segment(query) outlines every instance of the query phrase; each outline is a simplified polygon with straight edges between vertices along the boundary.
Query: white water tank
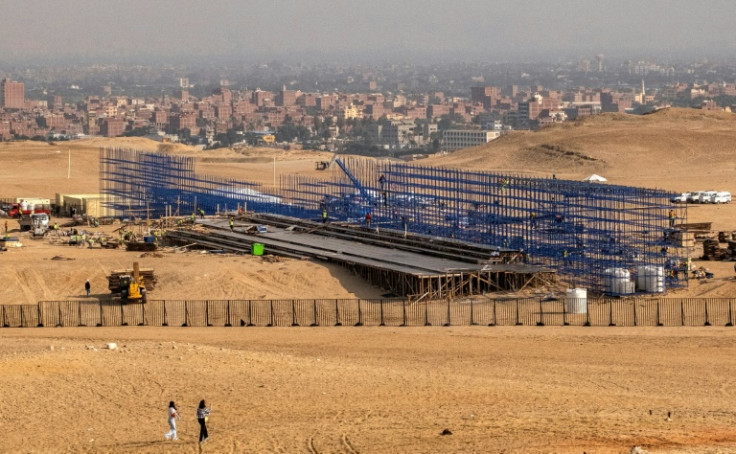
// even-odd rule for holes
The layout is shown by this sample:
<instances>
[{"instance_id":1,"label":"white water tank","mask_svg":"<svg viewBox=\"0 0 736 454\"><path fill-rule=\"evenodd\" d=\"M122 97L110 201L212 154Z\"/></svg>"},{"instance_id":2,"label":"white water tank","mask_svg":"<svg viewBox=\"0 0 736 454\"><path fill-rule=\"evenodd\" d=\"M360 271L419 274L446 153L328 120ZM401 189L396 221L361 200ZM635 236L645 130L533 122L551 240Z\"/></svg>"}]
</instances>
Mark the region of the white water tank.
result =
<instances>
[{"instance_id":1,"label":"white water tank","mask_svg":"<svg viewBox=\"0 0 736 454\"><path fill-rule=\"evenodd\" d=\"M605 293L614 294L627 294L634 293L635 283L631 281L630 272L624 268L609 268L604 271L604 289Z\"/></svg>"},{"instance_id":2,"label":"white water tank","mask_svg":"<svg viewBox=\"0 0 736 454\"><path fill-rule=\"evenodd\" d=\"M571 289L567 289L565 297L566 307L566 312L573 314L583 314L587 312L587 290L582 288L575 288Z\"/></svg>"},{"instance_id":3,"label":"white water tank","mask_svg":"<svg viewBox=\"0 0 736 454\"><path fill-rule=\"evenodd\" d=\"M664 292L664 267L651 265L646 265L637 267L637 288L640 290L651 293L660 293Z\"/></svg>"}]
</instances>

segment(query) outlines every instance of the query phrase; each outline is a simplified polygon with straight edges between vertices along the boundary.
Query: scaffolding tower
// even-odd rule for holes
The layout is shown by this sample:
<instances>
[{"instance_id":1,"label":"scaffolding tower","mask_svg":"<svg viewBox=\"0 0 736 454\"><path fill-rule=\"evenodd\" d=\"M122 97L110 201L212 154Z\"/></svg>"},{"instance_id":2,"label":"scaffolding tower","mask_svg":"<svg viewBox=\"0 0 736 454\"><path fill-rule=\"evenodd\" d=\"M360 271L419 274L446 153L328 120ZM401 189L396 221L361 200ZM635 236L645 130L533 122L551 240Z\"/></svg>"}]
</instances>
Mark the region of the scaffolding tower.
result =
<instances>
[{"instance_id":1,"label":"scaffolding tower","mask_svg":"<svg viewBox=\"0 0 736 454\"><path fill-rule=\"evenodd\" d=\"M628 294L634 291L617 284L626 280L623 274L634 273L648 281L662 282L646 288L655 291L687 285L688 250L677 242L676 223L686 223L686 208L671 204L672 193L663 190L486 172L479 172L423 166L353 157L342 159L325 178L319 179L296 175L283 175L277 188L265 188L258 184L196 174L193 158L146 153L120 149L103 149L100 154L101 190L108 208L118 217L141 209L156 217L170 212L186 215L202 209L207 213L244 207L249 210L321 221L325 209L330 220L361 223L369 212L374 226L521 250L529 262L554 267L574 285L611 294Z\"/></svg>"}]
</instances>

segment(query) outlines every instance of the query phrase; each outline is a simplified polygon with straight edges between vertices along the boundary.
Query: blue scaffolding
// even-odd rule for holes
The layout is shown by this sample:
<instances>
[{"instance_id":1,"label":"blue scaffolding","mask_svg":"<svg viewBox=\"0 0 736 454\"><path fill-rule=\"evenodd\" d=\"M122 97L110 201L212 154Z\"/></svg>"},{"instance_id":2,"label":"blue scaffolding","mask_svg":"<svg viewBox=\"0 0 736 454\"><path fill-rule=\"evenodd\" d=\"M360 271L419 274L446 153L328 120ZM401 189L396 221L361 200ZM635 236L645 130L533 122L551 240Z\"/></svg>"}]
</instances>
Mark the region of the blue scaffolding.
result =
<instances>
[{"instance_id":1,"label":"blue scaffolding","mask_svg":"<svg viewBox=\"0 0 736 454\"><path fill-rule=\"evenodd\" d=\"M105 148L100 154L101 188L107 207L119 217L143 217L142 212L155 218L172 212L183 216L201 209L208 213L239 208L320 221L325 209L330 220L361 223L369 212L374 226L521 250L530 262L554 267L574 285L613 294L627 294L632 292L614 285L623 269L641 274L645 270L662 276L662 287L673 288L687 286L687 250L678 243L674 224L686 222L686 209L670 203L671 193L663 190L485 172L477 172L357 158L335 159L338 166L328 178L318 179L297 175L282 176L277 188L266 188L259 184L201 175L195 172L193 158Z\"/></svg>"}]
</instances>

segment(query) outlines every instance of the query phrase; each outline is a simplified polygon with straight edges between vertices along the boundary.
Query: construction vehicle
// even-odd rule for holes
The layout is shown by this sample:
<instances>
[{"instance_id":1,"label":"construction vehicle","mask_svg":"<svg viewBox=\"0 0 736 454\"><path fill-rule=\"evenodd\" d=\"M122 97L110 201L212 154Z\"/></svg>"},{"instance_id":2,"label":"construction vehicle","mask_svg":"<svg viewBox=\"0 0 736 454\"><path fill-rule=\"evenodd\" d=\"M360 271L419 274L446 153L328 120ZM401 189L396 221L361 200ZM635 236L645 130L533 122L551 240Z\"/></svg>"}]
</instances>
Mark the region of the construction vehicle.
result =
<instances>
[{"instance_id":1,"label":"construction vehicle","mask_svg":"<svg viewBox=\"0 0 736 454\"><path fill-rule=\"evenodd\" d=\"M43 237L48 230L49 222L49 215L46 213L35 213L31 214L22 214L19 220L20 231L31 231L33 237Z\"/></svg>"},{"instance_id":2,"label":"construction vehicle","mask_svg":"<svg viewBox=\"0 0 736 454\"><path fill-rule=\"evenodd\" d=\"M147 280L153 281L153 270L145 270L148 272L141 272L138 262L134 262L132 273L128 270L114 272L108 277L109 283L109 288L112 293L120 293L121 302L125 303L136 302L147 303L147 297L146 284Z\"/></svg>"}]
</instances>

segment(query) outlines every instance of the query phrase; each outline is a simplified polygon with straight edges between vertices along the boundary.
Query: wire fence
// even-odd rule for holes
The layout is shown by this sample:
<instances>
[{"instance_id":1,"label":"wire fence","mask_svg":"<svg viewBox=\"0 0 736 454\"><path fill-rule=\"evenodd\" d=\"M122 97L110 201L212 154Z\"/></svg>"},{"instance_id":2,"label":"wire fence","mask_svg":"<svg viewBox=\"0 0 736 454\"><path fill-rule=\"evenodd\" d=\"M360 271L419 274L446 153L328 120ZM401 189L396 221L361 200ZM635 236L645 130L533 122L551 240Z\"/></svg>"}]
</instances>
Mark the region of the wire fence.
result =
<instances>
[{"instance_id":1,"label":"wire fence","mask_svg":"<svg viewBox=\"0 0 736 454\"><path fill-rule=\"evenodd\" d=\"M144 326L217 327L362 326L566 326L733 326L736 299L722 298L604 299L572 299L547 301L537 298L494 300L434 300L418 302L392 299L208 300L150 300L146 303L123 304L118 301L84 300L43 301L36 304L0 305L2 327L43 327Z\"/></svg>"}]
</instances>

